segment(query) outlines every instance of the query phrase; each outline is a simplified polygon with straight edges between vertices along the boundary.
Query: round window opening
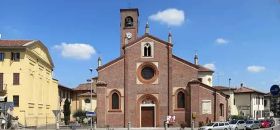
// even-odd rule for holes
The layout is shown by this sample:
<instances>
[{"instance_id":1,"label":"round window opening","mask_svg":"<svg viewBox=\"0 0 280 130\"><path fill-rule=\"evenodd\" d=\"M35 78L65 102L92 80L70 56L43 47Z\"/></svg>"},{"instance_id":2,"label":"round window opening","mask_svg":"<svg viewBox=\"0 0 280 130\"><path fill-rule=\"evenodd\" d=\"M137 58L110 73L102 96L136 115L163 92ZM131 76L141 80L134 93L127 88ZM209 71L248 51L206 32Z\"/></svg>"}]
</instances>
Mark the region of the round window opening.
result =
<instances>
[{"instance_id":1,"label":"round window opening","mask_svg":"<svg viewBox=\"0 0 280 130\"><path fill-rule=\"evenodd\" d=\"M153 78L155 75L155 71L152 67L148 66L147 66L143 67L143 69L141 71L141 75L145 80L149 80Z\"/></svg>"}]
</instances>

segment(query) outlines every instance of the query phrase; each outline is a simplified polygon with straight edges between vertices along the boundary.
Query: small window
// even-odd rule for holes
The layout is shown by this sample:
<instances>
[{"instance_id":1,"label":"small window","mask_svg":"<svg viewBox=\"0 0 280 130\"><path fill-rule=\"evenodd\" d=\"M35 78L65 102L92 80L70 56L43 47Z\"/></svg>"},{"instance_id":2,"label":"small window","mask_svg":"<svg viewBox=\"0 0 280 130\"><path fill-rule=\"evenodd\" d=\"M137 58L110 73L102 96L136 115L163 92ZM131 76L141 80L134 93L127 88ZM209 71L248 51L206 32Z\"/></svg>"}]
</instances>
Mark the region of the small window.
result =
<instances>
[{"instance_id":1,"label":"small window","mask_svg":"<svg viewBox=\"0 0 280 130\"><path fill-rule=\"evenodd\" d=\"M266 108L267 104L267 100L264 100L264 105Z\"/></svg>"},{"instance_id":2,"label":"small window","mask_svg":"<svg viewBox=\"0 0 280 130\"><path fill-rule=\"evenodd\" d=\"M14 107L19 107L19 96L18 95L14 95L13 98Z\"/></svg>"},{"instance_id":3,"label":"small window","mask_svg":"<svg viewBox=\"0 0 280 130\"><path fill-rule=\"evenodd\" d=\"M133 25L133 18L130 16L129 16L125 18L125 27L132 27Z\"/></svg>"},{"instance_id":4,"label":"small window","mask_svg":"<svg viewBox=\"0 0 280 130\"><path fill-rule=\"evenodd\" d=\"M220 104L220 116L224 116L224 104Z\"/></svg>"},{"instance_id":5,"label":"small window","mask_svg":"<svg viewBox=\"0 0 280 130\"><path fill-rule=\"evenodd\" d=\"M20 59L20 53L18 52L12 52L11 55L11 60L14 61L19 61Z\"/></svg>"},{"instance_id":6,"label":"small window","mask_svg":"<svg viewBox=\"0 0 280 130\"><path fill-rule=\"evenodd\" d=\"M177 108L185 108L185 96L184 92L180 91L179 93L178 91L177 98Z\"/></svg>"},{"instance_id":7,"label":"small window","mask_svg":"<svg viewBox=\"0 0 280 130\"><path fill-rule=\"evenodd\" d=\"M234 106L235 104L235 97L234 99Z\"/></svg>"},{"instance_id":8,"label":"small window","mask_svg":"<svg viewBox=\"0 0 280 130\"><path fill-rule=\"evenodd\" d=\"M91 102L90 99L86 98L88 99L85 99L85 103L90 103Z\"/></svg>"},{"instance_id":9,"label":"small window","mask_svg":"<svg viewBox=\"0 0 280 130\"><path fill-rule=\"evenodd\" d=\"M119 109L120 108L119 105L119 96L116 92L112 94L112 109Z\"/></svg>"},{"instance_id":10,"label":"small window","mask_svg":"<svg viewBox=\"0 0 280 130\"><path fill-rule=\"evenodd\" d=\"M0 52L0 61L4 61L4 59L5 57L3 52Z\"/></svg>"},{"instance_id":11,"label":"small window","mask_svg":"<svg viewBox=\"0 0 280 130\"><path fill-rule=\"evenodd\" d=\"M20 74L18 73L13 73L13 85L19 85L20 83Z\"/></svg>"}]
</instances>

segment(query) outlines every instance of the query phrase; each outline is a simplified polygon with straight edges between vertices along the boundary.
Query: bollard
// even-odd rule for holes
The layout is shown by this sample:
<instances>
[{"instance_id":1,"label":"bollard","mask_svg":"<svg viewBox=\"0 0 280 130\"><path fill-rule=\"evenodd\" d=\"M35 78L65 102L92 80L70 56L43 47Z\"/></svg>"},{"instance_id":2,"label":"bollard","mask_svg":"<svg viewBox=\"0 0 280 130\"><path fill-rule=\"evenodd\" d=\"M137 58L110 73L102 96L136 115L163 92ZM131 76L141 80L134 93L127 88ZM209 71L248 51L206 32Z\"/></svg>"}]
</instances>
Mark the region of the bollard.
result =
<instances>
[{"instance_id":1,"label":"bollard","mask_svg":"<svg viewBox=\"0 0 280 130\"><path fill-rule=\"evenodd\" d=\"M192 121L191 128L191 130L194 130L194 121Z\"/></svg>"},{"instance_id":2,"label":"bollard","mask_svg":"<svg viewBox=\"0 0 280 130\"><path fill-rule=\"evenodd\" d=\"M164 129L167 130L167 122L165 120L164 125Z\"/></svg>"},{"instance_id":3,"label":"bollard","mask_svg":"<svg viewBox=\"0 0 280 130\"><path fill-rule=\"evenodd\" d=\"M96 120L93 125L94 125L93 130L96 130Z\"/></svg>"},{"instance_id":4,"label":"bollard","mask_svg":"<svg viewBox=\"0 0 280 130\"><path fill-rule=\"evenodd\" d=\"M131 124L131 122L128 122L128 130L130 130Z\"/></svg>"}]
</instances>

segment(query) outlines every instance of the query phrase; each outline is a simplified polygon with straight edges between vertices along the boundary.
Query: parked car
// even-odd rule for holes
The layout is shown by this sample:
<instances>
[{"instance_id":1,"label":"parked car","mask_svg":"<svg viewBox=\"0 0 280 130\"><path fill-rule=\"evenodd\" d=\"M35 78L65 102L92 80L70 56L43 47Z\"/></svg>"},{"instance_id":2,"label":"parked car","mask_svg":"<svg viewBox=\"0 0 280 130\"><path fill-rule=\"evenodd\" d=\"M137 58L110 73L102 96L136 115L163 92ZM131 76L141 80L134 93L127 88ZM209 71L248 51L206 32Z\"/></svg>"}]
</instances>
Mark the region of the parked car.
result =
<instances>
[{"instance_id":1,"label":"parked car","mask_svg":"<svg viewBox=\"0 0 280 130\"><path fill-rule=\"evenodd\" d=\"M260 121L256 120L250 120L246 121L246 129L251 129L249 130L258 129L260 128Z\"/></svg>"},{"instance_id":2,"label":"parked car","mask_svg":"<svg viewBox=\"0 0 280 130\"><path fill-rule=\"evenodd\" d=\"M271 122L268 120L261 120L261 128L269 128L271 126Z\"/></svg>"},{"instance_id":3,"label":"parked car","mask_svg":"<svg viewBox=\"0 0 280 130\"><path fill-rule=\"evenodd\" d=\"M205 126L200 127L199 130L230 130L230 127L228 122L214 122L210 123Z\"/></svg>"},{"instance_id":4,"label":"parked car","mask_svg":"<svg viewBox=\"0 0 280 130\"><path fill-rule=\"evenodd\" d=\"M229 123L231 130L245 130L246 128L246 124L244 120L231 120Z\"/></svg>"}]
</instances>

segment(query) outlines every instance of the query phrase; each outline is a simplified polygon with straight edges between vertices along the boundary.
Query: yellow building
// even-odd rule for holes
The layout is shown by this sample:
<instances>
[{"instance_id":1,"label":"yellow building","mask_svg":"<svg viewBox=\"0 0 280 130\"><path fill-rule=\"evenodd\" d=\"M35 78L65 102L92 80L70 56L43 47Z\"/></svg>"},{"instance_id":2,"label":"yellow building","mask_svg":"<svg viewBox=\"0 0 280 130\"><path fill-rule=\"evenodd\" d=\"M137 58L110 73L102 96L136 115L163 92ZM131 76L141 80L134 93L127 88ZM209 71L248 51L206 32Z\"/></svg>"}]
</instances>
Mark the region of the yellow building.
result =
<instances>
[{"instance_id":1,"label":"yellow building","mask_svg":"<svg viewBox=\"0 0 280 130\"><path fill-rule=\"evenodd\" d=\"M40 126L48 124L55 124L55 117L52 111L59 109L58 85L58 81L52 78L52 73L54 65L51 58L47 48L42 42L34 40L0 40L0 98L1 102L13 102L14 106L13 111L10 112L11 115L19 118L19 123L26 126Z\"/></svg>"}]
</instances>

